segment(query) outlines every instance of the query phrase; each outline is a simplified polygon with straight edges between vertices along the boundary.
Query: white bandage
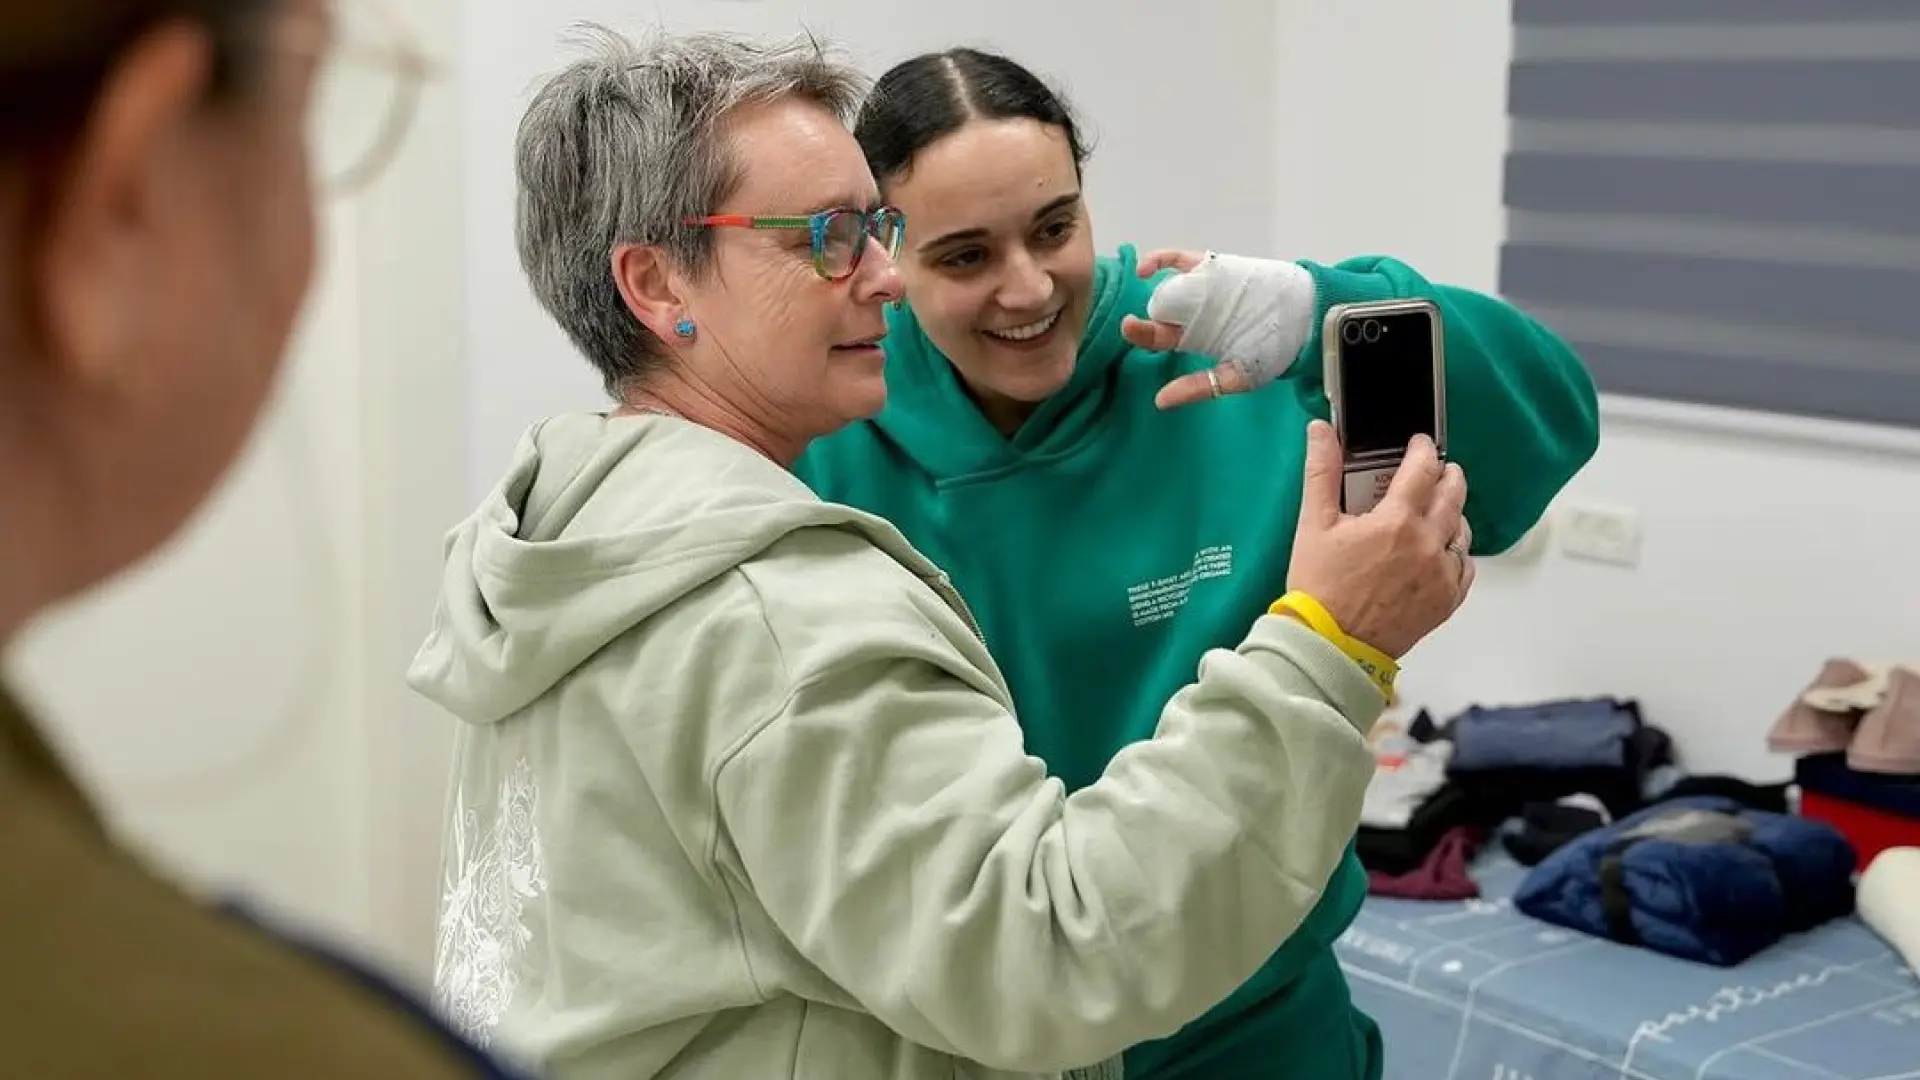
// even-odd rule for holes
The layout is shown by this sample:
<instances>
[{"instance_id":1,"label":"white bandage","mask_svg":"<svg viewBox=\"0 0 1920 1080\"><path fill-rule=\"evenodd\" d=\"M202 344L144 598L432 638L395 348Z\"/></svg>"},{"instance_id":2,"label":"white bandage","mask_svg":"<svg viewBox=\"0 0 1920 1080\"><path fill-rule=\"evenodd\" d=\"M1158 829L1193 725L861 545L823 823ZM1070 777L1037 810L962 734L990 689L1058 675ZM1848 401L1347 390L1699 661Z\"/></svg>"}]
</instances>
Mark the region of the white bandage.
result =
<instances>
[{"instance_id":1,"label":"white bandage","mask_svg":"<svg viewBox=\"0 0 1920 1080\"><path fill-rule=\"evenodd\" d=\"M1183 327L1179 349L1230 362L1256 388L1284 374L1312 333L1317 290L1311 273L1295 262L1210 253L1192 271L1175 275L1159 284L1148 305L1149 319Z\"/></svg>"}]
</instances>

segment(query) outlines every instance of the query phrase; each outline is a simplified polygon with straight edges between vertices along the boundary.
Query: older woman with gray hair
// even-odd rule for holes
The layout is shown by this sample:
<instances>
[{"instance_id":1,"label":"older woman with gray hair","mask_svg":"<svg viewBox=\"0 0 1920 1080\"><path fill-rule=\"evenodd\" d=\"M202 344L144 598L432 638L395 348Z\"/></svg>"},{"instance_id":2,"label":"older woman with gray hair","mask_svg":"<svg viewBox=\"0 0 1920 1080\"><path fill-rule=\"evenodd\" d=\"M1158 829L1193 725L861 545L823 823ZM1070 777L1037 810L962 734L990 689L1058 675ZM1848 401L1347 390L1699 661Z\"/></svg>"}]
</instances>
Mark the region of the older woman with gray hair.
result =
<instances>
[{"instance_id":1,"label":"older woman with gray hair","mask_svg":"<svg viewBox=\"0 0 1920 1080\"><path fill-rule=\"evenodd\" d=\"M412 685L461 717L435 981L442 1008L468 1032L561 1078L785 1076L907 1080L1099 1070L1125 1047L1172 1032L1224 997L1301 924L1343 854L1373 765L1363 737L1386 700L1375 675L1404 651L1454 612L1467 588L1446 545L1459 530L1465 480L1419 445L1380 510L1355 518L1339 512L1340 452L1326 426L1316 427L1287 603L1255 620L1237 649L1214 651L1165 709L1157 736L1119 754L1099 781L1071 795L1026 751L1006 685L948 580L883 520L815 498L787 469L808 441L883 407L883 306L901 295L893 260L906 224L884 204L847 124L864 84L818 45L658 35L636 43L599 30L588 54L540 88L518 131L519 252L536 296L605 379L614 408L547 419L525 434L506 477L450 539L438 618L411 671Z\"/></svg>"}]
</instances>

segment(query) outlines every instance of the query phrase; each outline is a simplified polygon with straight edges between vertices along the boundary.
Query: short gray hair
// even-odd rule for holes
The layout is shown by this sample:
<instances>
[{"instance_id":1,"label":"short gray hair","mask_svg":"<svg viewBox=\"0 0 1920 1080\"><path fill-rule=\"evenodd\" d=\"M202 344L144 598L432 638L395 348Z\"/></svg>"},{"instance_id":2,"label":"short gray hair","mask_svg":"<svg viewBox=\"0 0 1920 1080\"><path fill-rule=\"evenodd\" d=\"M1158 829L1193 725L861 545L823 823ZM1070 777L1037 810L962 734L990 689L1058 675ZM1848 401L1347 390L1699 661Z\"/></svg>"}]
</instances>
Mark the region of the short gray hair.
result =
<instances>
[{"instance_id":1,"label":"short gray hair","mask_svg":"<svg viewBox=\"0 0 1920 1080\"><path fill-rule=\"evenodd\" d=\"M610 395L653 370L664 357L664 345L627 309L611 273L611 252L622 244L659 245L680 269L696 277L710 270L713 250L710 229L685 224L687 219L712 213L738 185L740 177L725 135L725 120L734 109L793 96L820 105L850 124L869 83L810 34L779 43L717 33L670 34L659 28L636 40L591 23L576 29L589 54L552 76L538 89L519 126L516 143L517 243L521 264L540 303L600 372Z\"/></svg>"}]
</instances>

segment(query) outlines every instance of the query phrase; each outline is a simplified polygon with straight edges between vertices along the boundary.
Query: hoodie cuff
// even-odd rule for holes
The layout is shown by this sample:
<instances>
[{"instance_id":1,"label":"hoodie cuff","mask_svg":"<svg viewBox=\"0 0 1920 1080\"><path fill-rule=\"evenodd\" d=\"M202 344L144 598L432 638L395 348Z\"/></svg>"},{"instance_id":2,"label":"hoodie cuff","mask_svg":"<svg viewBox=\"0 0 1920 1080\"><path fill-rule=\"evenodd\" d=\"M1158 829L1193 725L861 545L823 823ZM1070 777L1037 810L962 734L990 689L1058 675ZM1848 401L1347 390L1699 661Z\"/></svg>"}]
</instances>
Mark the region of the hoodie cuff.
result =
<instances>
[{"instance_id":1,"label":"hoodie cuff","mask_svg":"<svg viewBox=\"0 0 1920 1080\"><path fill-rule=\"evenodd\" d=\"M1387 276L1378 273L1348 270L1300 259L1299 265L1306 269L1314 279L1316 299L1310 334L1297 355L1296 362L1290 366L1286 377L1299 381L1316 391L1323 391L1324 373L1319 358L1322 348L1322 325L1327 312L1335 305L1398 299L1393 283Z\"/></svg>"}]
</instances>

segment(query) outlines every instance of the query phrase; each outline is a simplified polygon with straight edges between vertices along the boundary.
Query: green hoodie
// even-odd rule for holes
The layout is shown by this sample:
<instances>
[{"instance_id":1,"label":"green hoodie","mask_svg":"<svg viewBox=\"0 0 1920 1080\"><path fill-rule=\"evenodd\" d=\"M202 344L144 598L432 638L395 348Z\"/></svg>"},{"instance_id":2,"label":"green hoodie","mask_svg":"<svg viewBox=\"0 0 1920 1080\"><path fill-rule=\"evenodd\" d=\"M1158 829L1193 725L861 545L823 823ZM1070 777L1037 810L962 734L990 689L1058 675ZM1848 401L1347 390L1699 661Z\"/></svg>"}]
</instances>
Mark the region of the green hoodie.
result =
<instances>
[{"instance_id":1,"label":"green hoodie","mask_svg":"<svg viewBox=\"0 0 1920 1080\"><path fill-rule=\"evenodd\" d=\"M1140 279L1131 248L1098 262L1092 308L1073 378L1008 440L987 423L908 308L889 315L887 407L875 418L815 442L795 469L821 496L883 516L950 574L975 614L1012 687L1029 748L1073 789L1092 782L1119 749L1153 734L1159 707L1206 650L1227 643L1284 588L1300 498L1306 422L1329 414L1321 378L1319 325L1283 378L1259 391L1163 413L1152 402L1169 379L1213 363L1190 354L1136 351L1119 334L1123 315L1144 315L1155 281ZM1476 554L1499 553L1519 539L1598 446L1595 388L1575 352L1551 331L1497 298L1429 282L1396 260L1369 256L1330 266L1302 263L1316 278L1320 314L1333 303L1412 296L1436 301L1445 317L1450 455L1467 471ZM1290 1075L1325 1080L1380 1075L1376 1030L1353 1006L1330 948L1365 897L1365 874L1350 852L1309 921L1252 981L1177 1036L1137 1048L1127 1056L1129 1077L1272 1078L1274 1057L1285 1055Z\"/></svg>"}]
</instances>

